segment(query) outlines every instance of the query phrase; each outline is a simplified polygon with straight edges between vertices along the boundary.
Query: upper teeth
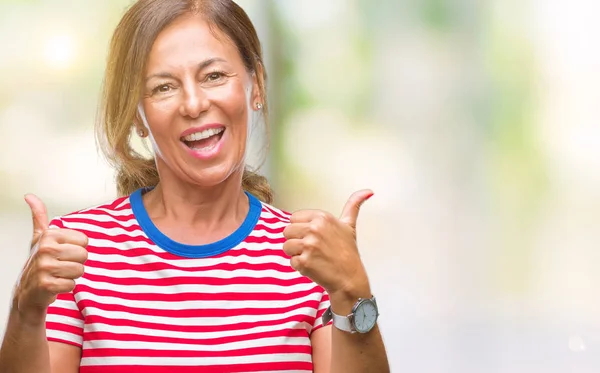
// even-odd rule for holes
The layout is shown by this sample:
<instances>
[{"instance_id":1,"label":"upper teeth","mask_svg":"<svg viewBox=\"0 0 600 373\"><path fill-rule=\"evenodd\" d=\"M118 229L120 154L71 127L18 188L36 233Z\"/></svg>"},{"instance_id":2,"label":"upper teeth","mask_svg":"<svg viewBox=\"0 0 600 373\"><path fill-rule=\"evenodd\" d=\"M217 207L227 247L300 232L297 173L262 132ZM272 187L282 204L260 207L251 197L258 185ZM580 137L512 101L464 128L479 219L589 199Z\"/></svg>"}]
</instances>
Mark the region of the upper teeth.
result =
<instances>
[{"instance_id":1,"label":"upper teeth","mask_svg":"<svg viewBox=\"0 0 600 373\"><path fill-rule=\"evenodd\" d=\"M183 140L186 141L196 141L205 139L218 134L224 131L224 128L220 127L222 128L215 128L207 129L203 131L199 132L196 132L184 137Z\"/></svg>"}]
</instances>

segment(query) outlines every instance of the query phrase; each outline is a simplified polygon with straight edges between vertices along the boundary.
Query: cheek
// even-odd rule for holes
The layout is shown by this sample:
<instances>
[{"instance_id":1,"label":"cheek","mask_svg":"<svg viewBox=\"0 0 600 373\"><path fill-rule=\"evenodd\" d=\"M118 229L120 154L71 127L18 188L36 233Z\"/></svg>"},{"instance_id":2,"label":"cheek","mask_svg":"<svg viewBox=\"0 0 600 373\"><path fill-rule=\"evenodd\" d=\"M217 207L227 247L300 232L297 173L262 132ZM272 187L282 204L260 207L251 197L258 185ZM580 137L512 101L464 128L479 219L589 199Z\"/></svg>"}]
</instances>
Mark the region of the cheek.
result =
<instances>
[{"instance_id":1,"label":"cheek","mask_svg":"<svg viewBox=\"0 0 600 373\"><path fill-rule=\"evenodd\" d=\"M170 119L173 115L174 111L176 111L176 106L173 100L165 100L160 102L155 102L145 105L145 110L147 121L146 127L153 132L155 136L158 136L166 130L169 126Z\"/></svg>"},{"instance_id":2,"label":"cheek","mask_svg":"<svg viewBox=\"0 0 600 373\"><path fill-rule=\"evenodd\" d=\"M147 127L149 134L149 139L154 149L155 153L162 156L164 151L168 151L172 146L173 131L172 130L175 116L178 112L178 108L173 101L166 100L161 102L155 102L145 106L146 108Z\"/></svg>"},{"instance_id":3,"label":"cheek","mask_svg":"<svg viewBox=\"0 0 600 373\"><path fill-rule=\"evenodd\" d=\"M163 151L165 148L163 139L169 135L167 130L168 128L169 118L172 105L167 102L153 102L151 103L147 103L140 105L139 110L145 126L148 131L148 139L156 156L163 158Z\"/></svg>"},{"instance_id":4,"label":"cheek","mask_svg":"<svg viewBox=\"0 0 600 373\"><path fill-rule=\"evenodd\" d=\"M247 90L241 82L236 81L221 88L220 92L215 92L214 100L219 102L219 104L224 110L230 118L234 126L237 126L246 124L244 119L246 118L249 110L248 105L249 99Z\"/></svg>"}]
</instances>

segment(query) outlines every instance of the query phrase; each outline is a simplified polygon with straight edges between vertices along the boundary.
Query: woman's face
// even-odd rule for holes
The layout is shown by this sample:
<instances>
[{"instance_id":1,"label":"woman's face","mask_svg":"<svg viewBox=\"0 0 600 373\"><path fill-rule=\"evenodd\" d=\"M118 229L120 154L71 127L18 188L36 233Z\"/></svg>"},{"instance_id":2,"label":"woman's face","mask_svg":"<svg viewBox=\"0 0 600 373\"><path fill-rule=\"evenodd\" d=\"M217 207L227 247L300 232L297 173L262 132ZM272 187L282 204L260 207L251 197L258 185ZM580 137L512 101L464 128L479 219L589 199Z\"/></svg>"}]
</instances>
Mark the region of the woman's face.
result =
<instances>
[{"instance_id":1,"label":"woman's face","mask_svg":"<svg viewBox=\"0 0 600 373\"><path fill-rule=\"evenodd\" d=\"M159 172L162 180L166 177L174 177L186 182L206 187L213 186L223 182L234 173L243 171L248 128L251 110L259 101L258 87L254 75L246 70L237 48L225 35L215 28L216 37L210 29L208 23L198 16L183 16L164 29L158 36L151 49L143 82L143 99L140 106L140 113L154 147Z\"/></svg>"}]
</instances>

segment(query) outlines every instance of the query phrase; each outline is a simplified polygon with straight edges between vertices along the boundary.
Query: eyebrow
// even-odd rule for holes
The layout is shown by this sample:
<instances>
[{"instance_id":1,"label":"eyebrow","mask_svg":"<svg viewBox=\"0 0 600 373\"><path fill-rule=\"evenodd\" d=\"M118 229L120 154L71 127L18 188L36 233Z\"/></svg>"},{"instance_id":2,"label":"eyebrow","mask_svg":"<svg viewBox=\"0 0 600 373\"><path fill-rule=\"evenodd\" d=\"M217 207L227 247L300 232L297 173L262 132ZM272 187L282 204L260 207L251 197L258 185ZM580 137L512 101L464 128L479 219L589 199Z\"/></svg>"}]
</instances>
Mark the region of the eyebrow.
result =
<instances>
[{"instance_id":1,"label":"eyebrow","mask_svg":"<svg viewBox=\"0 0 600 373\"><path fill-rule=\"evenodd\" d=\"M218 57L213 57L215 58L210 58L205 60L198 64L198 70L202 70L217 62L227 62L223 59ZM171 78L175 79L175 78L172 74L165 72L162 72L158 73L152 74L148 76L143 80L146 82L153 78Z\"/></svg>"}]
</instances>

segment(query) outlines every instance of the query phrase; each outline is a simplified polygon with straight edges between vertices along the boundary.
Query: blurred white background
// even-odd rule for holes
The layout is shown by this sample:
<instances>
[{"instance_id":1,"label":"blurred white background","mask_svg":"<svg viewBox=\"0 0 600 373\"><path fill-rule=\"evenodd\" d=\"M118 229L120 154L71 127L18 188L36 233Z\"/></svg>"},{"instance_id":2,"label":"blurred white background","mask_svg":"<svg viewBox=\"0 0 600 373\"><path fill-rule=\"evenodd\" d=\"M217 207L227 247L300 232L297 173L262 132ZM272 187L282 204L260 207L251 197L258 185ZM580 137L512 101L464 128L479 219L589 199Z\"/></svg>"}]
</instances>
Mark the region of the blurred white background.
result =
<instances>
[{"instance_id":1,"label":"blurred white background","mask_svg":"<svg viewBox=\"0 0 600 373\"><path fill-rule=\"evenodd\" d=\"M337 0L319 1L247 0L239 2L253 19L265 46L272 112L270 153L265 171L276 187L278 207L291 211L301 208L319 208L338 213L353 190L372 187L376 195L362 208L358 227L360 246L381 310L381 325L394 372L470 373L567 372L600 372L600 250L600 125L600 50L598 46L600 3L596 0ZM0 0L0 195L1 262L0 319L6 320L14 283L27 257L32 224L22 195L32 191L45 200L52 216L111 200L115 195L112 172L98 155L93 138L93 124L109 37L130 0ZM258 163L260 146L255 146L248 159Z\"/></svg>"}]
</instances>

